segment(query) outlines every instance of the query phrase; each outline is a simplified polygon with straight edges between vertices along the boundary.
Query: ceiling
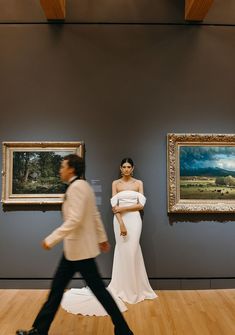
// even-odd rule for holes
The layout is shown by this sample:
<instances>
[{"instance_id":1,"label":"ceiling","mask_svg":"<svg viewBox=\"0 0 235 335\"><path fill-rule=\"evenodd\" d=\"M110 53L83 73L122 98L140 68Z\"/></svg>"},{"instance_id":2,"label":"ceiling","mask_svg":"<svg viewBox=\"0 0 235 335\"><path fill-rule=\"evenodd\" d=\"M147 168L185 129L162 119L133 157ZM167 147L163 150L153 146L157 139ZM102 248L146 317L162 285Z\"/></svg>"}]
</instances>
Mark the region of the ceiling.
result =
<instances>
[{"instance_id":1,"label":"ceiling","mask_svg":"<svg viewBox=\"0 0 235 335\"><path fill-rule=\"evenodd\" d=\"M84 23L88 22L93 23L172 23L180 24L185 23L184 16L185 4L185 0L97 0L66 0L66 22L71 22ZM0 0L0 23L35 23L48 22L40 4L40 0ZM206 17L203 22L205 24L222 24L235 25L235 0L214 0L214 1Z\"/></svg>"}]
</instances>

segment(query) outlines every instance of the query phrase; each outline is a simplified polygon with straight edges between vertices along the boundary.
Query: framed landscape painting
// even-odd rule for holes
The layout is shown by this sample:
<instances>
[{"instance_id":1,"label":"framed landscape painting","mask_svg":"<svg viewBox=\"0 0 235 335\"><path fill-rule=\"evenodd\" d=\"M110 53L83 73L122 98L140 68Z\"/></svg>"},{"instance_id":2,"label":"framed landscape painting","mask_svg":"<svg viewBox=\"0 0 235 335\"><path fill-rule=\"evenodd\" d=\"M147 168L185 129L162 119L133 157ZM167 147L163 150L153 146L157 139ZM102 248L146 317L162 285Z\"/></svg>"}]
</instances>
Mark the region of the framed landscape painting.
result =
<instances>
[{"instance_id":1,"label":"framed landscape painting","mask_svg":"<svg viewBox=\"0 0 235 335\"><path fill-rule=\"evenodd\" d=\"M2 179L2 204L58 204L62 202L64 192L66 186L60 181L59 172L60 164L64 156L71 154L76 154L84 158L84 142L3 142Z\"/></svg>"},{"instance_id":2,"label":"framed landscape painting","mask_svg":"<svg viewBox=\"0 0 235 335\"><path fill-rule=\"evenodd\" d=\"M235 135L231 134L178 134L172 133L167 135L168 177L168 212L170 213L205 212L203 213L235 212Z\"/></svg>"}]
</instances>

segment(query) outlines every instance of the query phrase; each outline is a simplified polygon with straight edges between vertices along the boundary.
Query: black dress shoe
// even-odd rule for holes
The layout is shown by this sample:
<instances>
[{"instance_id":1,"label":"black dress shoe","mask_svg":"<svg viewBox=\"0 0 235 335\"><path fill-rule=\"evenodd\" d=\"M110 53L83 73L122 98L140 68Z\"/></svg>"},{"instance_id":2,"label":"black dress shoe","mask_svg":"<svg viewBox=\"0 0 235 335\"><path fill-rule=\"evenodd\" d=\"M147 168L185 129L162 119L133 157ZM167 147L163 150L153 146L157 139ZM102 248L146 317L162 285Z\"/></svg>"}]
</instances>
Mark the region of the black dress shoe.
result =
<instances>
[{"instance_id":1,"label":"black dress shoe","mask_svg":"<svg viewBox=\"0 0 235 335\"><path fill-rule=\"evenodd\" d=\"M33 329L26 331L28 330L18 330L16 331L16 335L41 335L36 328L31 328Z\"/></svg>"}]
</instances>

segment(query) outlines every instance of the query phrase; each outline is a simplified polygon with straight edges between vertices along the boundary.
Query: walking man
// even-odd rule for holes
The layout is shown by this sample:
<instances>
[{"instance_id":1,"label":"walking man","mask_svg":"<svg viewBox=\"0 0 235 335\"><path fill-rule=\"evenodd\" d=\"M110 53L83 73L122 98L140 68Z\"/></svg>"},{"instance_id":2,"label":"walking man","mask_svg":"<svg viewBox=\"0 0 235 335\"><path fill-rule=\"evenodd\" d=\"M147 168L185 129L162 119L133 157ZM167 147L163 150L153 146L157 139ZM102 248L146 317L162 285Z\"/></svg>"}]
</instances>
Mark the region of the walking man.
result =
<instances>
[{"instance_id":1,"label":"walking man","mask_svg":"<svg viewBox=\"0 0 235 335\"><path fill-rule=\"evenodd\" d=\"M101 251L105 252L109 250L110 246L98 211L95 202L95 195L90 185L83 178L85 171L85 164L83 159L75 154L72 154L64 157L60 169L60 176L62 181L69 183L62 209L64 222L61 226L53 231L50 235L46 237L42 243L43 248L48 250L58 243L63 240L64 246L64 252L54 276L51 289L47 299L37 316L31 330L17 330L16 335L47 335L51 324L59 307L65 288L76 272L80 272L87 284L110 316L114 325L114 335L133 335L123 316L109 292L106 290L97 268L95 258Z\"/></svg>"}]
</instances>

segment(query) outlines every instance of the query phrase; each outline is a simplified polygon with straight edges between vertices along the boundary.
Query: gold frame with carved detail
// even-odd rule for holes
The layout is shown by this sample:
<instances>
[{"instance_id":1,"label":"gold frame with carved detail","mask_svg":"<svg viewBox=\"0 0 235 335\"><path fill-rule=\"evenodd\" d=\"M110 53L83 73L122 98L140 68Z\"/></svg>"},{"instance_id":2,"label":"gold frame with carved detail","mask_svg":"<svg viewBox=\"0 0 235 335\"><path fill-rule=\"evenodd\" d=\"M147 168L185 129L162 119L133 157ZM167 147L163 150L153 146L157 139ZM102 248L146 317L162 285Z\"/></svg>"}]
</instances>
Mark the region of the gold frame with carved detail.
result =
<instances>
[{"instance_id":1,"label":"gold frame with carved detail","mask_svg":"<svg viewBox=\"0 0 235 335\"><path fill-rule=\"evenodd\" d=\"M16 204L37 204L41 205L46 204L58 204L62 203L63 197L63 193L53 193L48 194L36 193L30 194L20 193L14 194L12 190L13 190L13 157L14 153L19 152L30 153L45 152L52 152L58 155L60 153L69 154L73 153L78 155L84 158L84 144L82 141L76 142L50 142L45 141L41 142L3 142L2 147L2 198L1 202L5 205Z\"/></svg>"},{"instance_id":2,"label":"gold frame with carved detail","mask_svg":"<svg viewBox=\"0 0 235 335\"><path fill-rule=\"evenodd\" d=\"M168 213L215 213L230 213L235 211L235 199L189 199L181 198L180 187L180 148L183 146L199 146L219 147L234 147L234 153L235 151L235 135L231 134L185 134L169 133L167 136L167 169L168 209Z\"/></svg>"}]
</instances>

